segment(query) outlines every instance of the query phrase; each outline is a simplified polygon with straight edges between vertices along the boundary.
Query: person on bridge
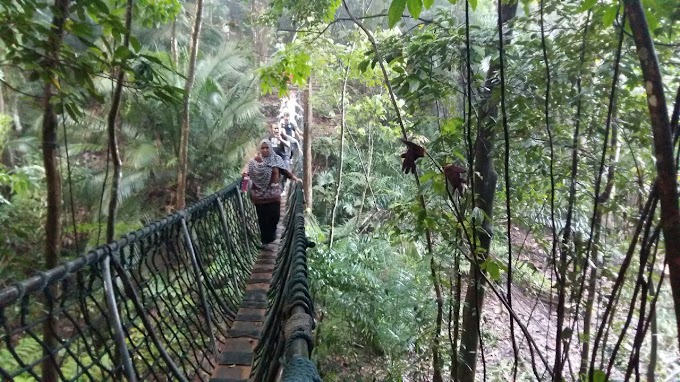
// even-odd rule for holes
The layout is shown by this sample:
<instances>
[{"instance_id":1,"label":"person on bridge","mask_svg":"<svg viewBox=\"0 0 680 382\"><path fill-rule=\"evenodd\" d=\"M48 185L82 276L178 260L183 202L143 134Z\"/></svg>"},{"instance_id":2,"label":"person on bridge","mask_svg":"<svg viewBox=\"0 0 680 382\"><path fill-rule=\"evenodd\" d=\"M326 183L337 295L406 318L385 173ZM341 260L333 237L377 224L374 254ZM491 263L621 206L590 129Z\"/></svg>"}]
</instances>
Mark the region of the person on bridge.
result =
<instances>
[{"instance_id":1,"label":"person on bridge","mask_svg":"<svg viewBox=\"0 0 680 382\"><path fill-rule=\"evenodd\" d=\"M271 149L278 155L279 155L285 164L287 170L290 170L291 161L292 153L291 142L291 138L283 132L281 131L281 127L276 123L272 123L270 126L269 139L273 145Z\"/></svg>"},{"instance_id":2,"label":"person on bridge","mask_svg":"<svg viewBox=\"0 0 680 382\"><path fill-rule=\"evenodd\" d=\"M250 191L250 196L252 201L256 208L261 236L262 244L267 245L275 241L276 237L276 228L280 218L280 208L282 188L279 179L281 174L290 179L296 182L300 180L287 169L281 157L274 152L272 142L268 139L263 139L260 144L260 152L248 163L248 173L242 175L250 177L252 184Z\"/></svg>"},{"instance_id":3,"label":"person on bridge","mask_svg":"<svg viewBox=\"0 0 680 382\"><path fill-rule=\"evenodd\" d=\"M295 121L290 119L290 115L286 111L283 116L280 122L280 126L281 134L285 136L285 139L289 141L291 146L291 159L298 151L302 156L302 150L301 146L299 142L302 141L302 131L300 131Z\"/></svg>"}]
</instances>

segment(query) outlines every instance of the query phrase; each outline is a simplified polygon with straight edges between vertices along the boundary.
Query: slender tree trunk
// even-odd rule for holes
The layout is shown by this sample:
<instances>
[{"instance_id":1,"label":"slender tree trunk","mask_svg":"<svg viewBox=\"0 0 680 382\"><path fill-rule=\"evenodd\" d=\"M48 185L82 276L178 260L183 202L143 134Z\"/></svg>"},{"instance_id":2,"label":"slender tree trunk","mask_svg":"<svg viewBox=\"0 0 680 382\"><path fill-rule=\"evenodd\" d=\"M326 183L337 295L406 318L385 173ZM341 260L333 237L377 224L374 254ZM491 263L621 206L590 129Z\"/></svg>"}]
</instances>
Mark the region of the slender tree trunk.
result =
<instances>
[{"instance_id":1,"label":"slender tree trunk","mask_svg":"<svg viewBox=\"0 0 680 382\"><path fill-rule=\"evenodd\" d=\"M346 117L345 103L347 84L350 66L348 64L346 68L343 82L341 98L341 114L340 137L341 135L340 143L339 162L334 202L332 207L331 222L329 233L329 248L332 247L334 239L334 229L337 206L339 201L340 191L342 184L342 176L344 161L345 131Z\"/></svg>"},{"instance_id":2,"label":"slender tree trunk","mask_svg":"<svg viewBox=\"0 0 680 382\"><path fill-rule=\"evenodd\" d=\"M172 22L171 36L170 40L171 56L172 61L175 66L178 64L178 50L177 33L176 28L177 30L177 18L175 18Z\"/></svg>"},{"instance_id":3,"label":"slender tree trunk","mask_svg":"<svg viewBox=\"0 0 680 382\"><path fill-rule=\"evenodd\" d=\"M453 273L455 277L455 282L452 286L455 290L455 294L454 301L451 302L453 313L453 322L454 328L453 337L451 343L451 382L455 381L458 374L459 359L460 359L457 346L460 335L460 316L461 284L462 280L460 270L460 254L454 257Z\"/></svg>"},{"instance_id":4,"label":"slender tree trunk","mask_svg":"<svg viewBox=\"0 0 680 382\"><path fill-rule=\"evenodd\" d=\"M42 134L43 160L45 171L47 190L47 209L45 227L46 234L44 256L45 266L48 270L58 265L61 248L61 206L62 202L61 177L58 166L57 157L58 152L57 137L57 130L58 126L57 117L53 104L53 84L59 83L59 78L56 73L60 64L59 59L59 54L63 42L64 26L69 16L70 0L55 0L51 29L48 37L46 58L42 65L44 71L50 73L44 84ZM57 344L55 321L50 312L43 325L43 355L45 359L42 363L42 382L54 382L58 380L58 365L56 354L52 354L52 350L56 348ZM53 296L56 294L56 286L50 286L48 293ZM48 298L47 309L51 311L52 300Z\"/></svg>"},{"instance_id":5,"label":"slender tree trunk","mask_svg":"<svg viewBox=\"0 0 680 382\"><path fill-rule=\"evenodd\" d=\"M432 344L433 364L433 382L443 382L442 367L442 361L440 351L440 341L443 319L443 300L441 283L438 274L438 268L435 259L435 255L430 250L430 265L431 277L435 293L437 308L435 326L435 337Z\"/></svg>"},{"instance_id":6,"label":"slender tree trunk","mask_svg":"<svg viewBox=\"0 0 680 382\"><path fill-rule=\"evenodd\" d=\"M23 130L23 126L19 112L18 103L18 97L15 93L11 96L12 108L12 114L13 128L16 133L21 133Z\"/></svg>"},{"instance_id":7,"label":"slender tree trunk","mask_svg":"<svg viewBox=\"0 0 680 382\"><path fill-rule=\"evenodd\" d=\"M263 4L260 0L252 0L251 5L251 12L250 16L254 49L257 63L261 64L266 61L267 53L268 27L264 25L258 25L258 18L262 15L264 8L267 4ZM295 33L291 33L287 38L291 38L290 43L294 37Z\"/></svg>"},{"instance_id":8,"label":"slender tree trunk","mask_svg":"<svg viewBox=\"0 0 680 382\"><path fill-rule=\"evenodd\" d=\"M599 282L599 270L604 264L604 260L599 250L601 237L602 223L604 215L604 209L613 197L614 189L614 178L620 154L620 147L618 135L618 126L615 122L612 126L612 131L609 148L610 147L609 167L607 171L605 188L603 193L599 194L599 202L598 209L594 217L594 233L591 258L593 263L589 273L587 292L587 296L584 309L583 332L583 339L581 353L581 362L578 376L587 377L588 369L590 358L591 327L594 310L596 306L597 293Z\"/></svg>"},{"instance_id":9,"label":"slender tree trunk","mask_svg":"<svg viewBox=\"0 0 680 382\"><path fill-rule=\"evenodd\" d=\"M122 163L117 138L117 122L122 95L125 72L122 66L117 69L115 89L112 98L112 102L107 121L107 127L109 143L109 149L113 165L113 173L108 212L106 237L107 242L112 242L115 237L115 228L119 189L122 172ZM131 29L133 7L133 0L128 0L126 5L125 24L126 29L123 41L123 46L128 48Z\"/></svg>"},{"instance_id":10,"label":"slender tree trunk","mask_svg":"<svg viewBox=\"0 0 680 382\"><path fill-rule=\"evenodd\" d=\"M183 100L183 107L181 121L181 134L179 158L179 164L176 207L177 210L183 209L185 205L187 183L188 167L189 134L190 126L190 96L194 81L197 55L200 33L202 22L203 0L197 0L196 7L195 21L192 32L192 36L189 60L189 65L185 87L185 92Z\"/></svg>"},{"instance_id":11,"label":"slender tree trunk","mask_svg":"<svg viewBox=\"0 0 680 382\"><path fill-rule=\"evenodd\" d=\"M113 165L113 172L108 210L106 233L106 241L111 242L115 240L115 228L117 213L120 183L122 175L122 162L118 142L117 131L119 124L118 118L125 76L125 71L121 62L117 69L114 63L112 74L116 79L109 112L107 120L107 129L109 145L109 151ZM133 10L133 0L127 0L125 18L125 29L122 46L128 47L131 33ZM118 352L113 355L113 363L120 364L127 350L119 347ZM116 324L120 324L120 319L117 313L113 312L111 317ZM112 310L120 310L118 306L113 305L108 307ZM122 371L118 371L116 377L122 379ZM107 263L104 267L105 271L110 270ZM124 338L120 338L120 343L124 343Z\"/></svg>"},{"instance_id":12,"label":"slender tree trunk","mask_svg":"<svg viewBox=\"0 0 680 382\"><path fill-rule=\"evenodd\" d=\"M311 100L312 94L312 79L311 76L308 80L308 85L304 97L304 116L303 149L304 153L303 162L303 187L307 214L311 214L313 203L312 186L313 182L312 165L312 133L313 113Z\"/></svg>"},{"instance_id":13,"label":"slender tree trunk","mask_svg":"<svg viewBox=\"0 0 680 382\"><path fill-rule=\"evenodd\" d=\"M470 265L469 279L463 308L458 368L458 382L475 382L476 365L480 339L480 323L485 294L483 279L479 266L487 257L490 248L495 191L498 177L494 167L494 148L496 140L496 123L498 112L498 101L490 97L496 85L496 75L501 68L498 61L492 63L487 73L484 89L482 95L484 104L480 112L478 121L479 131L475 147L474 173L479 176L474 183L474 191L477 196L475 201L476 207L482 210L486 216L478 231L479 243L476 254L472 254L477 258ZM501 21L504 26L515 17L518 2L514 1L510 3L501 3ZM504 34L504 40L509 43L511 36L511 29L507 28Z\"/></svg>"},{"instance_id":14,"label":"slender tree trunk","mask_svg":"<svg viewBox=\"0 0 680 382\"><path fill-rule=\"evenodd\" d=\"M4 89L5 87L4 83L0 83L0 114L6 114L5 97L4 95L5 93Z\"/></svg>"},{"instance_id":15,"label":"slender tree trunk","mask_svg":"<svg viewBox=\"0 0 680 382\"><path fill-rule=\"evenodd\" d=\"M679 199L677 187L676 165L673 154L673 140L661 75L654 45L640 0L624 0L624 7L629 20L642 70L645 85L654 141L654 151L656 159L657 181L661 206L661 218L666 254L666 260L669 266L669 275L675 310L677 328L680 333L680 209L678 203ZM680 336L677 341L680 345Z\"/></svg>"},{"instance_id":16,"label":"slender tree trunk","mask_svg":"<svg viewBox=\"0 0 680 382\"><path fill-rule=\"evenodd\" d=\"M658 359L658 326L656 312L656 308L654 305L653 309L654 309L651 313L651 333L650 350L649 361L647 369L646 378L647 376L646 382L655 382L655 372L656 366Z\"/></svg>"},{"instance_id":17,"label":"slender tree trunk","mask_svg":"<svg viewBox=\"0 0 680 382\"><path fill-rule=\"evenodd\" d=\"M560 300L564 302L566 294L567 281L566 283L568 260L574 257L572 234L572 220L576 197L576 185L577 181L579 157L579 143L582 109L582 78L586 49L586 44L591 14L591 11L588 11L581 42L579 65L579 71L576 85L577 101L575 119L575 124L572 141L572 152L570 182L567 213L560 249L560 257L557 263L558 299L558 310L561 310Z\"/></svg>"}]
</instances>

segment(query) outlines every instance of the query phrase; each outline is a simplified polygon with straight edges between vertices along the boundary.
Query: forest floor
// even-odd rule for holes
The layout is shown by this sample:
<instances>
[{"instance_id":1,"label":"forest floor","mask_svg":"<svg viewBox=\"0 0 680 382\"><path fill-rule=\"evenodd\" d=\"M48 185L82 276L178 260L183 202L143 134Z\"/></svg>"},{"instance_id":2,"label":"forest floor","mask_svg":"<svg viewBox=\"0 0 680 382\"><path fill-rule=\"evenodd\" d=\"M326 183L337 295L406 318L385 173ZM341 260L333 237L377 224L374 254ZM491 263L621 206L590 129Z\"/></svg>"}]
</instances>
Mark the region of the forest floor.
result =
<instances>
[{"instance_id":1,"label":"forest floor","mask_svg":"<svg viewBox=\"0 0 680 382\"><path fill-rule=\"evenodd\" d=\"M544 356L548 367L552 368L556 337L555 328L557 316L552 304L556 303L556 294L550 295L550 281L553 273L546 260L548 256L530 233L517 227L513 227L511 234L515 247L514 257L520 271L515 273L511 290L512 298L512 307L537 347ZM482 320L482 334L485 361L489 365L494 365L493 370L499 375L494 375L492 380L512 380L514 353L510 328L511 319L508 310L490 288L487 288L487 297ZM518 360L521 372L518 376L518 380L537 380L531 371L532 357L527 339L519 326L514 323L514 335L518 351ZM545 373L546 368L539 356L535 354L533 363L541 380L550 379ZM578 373L578 357L570 357L571 368ZM506 294L505 282L500 282L496 287L501 294ZM484 374L484 365L479 361L477 373Z\"/></svg>"},{"instance_id":2,"label":"forest floor","mask_svg":"<svg viewBox=\"0 0 680 382\"><path fill-rule=\"evenodd\" d=\"M551 284L554 279L554 273L549 261L550 252L545 250L545 246L538 243L535 235L522 228L513 227L511 234L514 245L515 271L511 290L513 309L542 354L549 369L553 368L556 342L557 306L557 290L551 291ZM489 380L513 380L512 367L515 359L510 328L510 317L508 310L488 287L482 322L482 336L484 347L484 356L488 369L494 370L494 375ZM519 353L517 357L521 366L517 380L537 380L535 373L539 376L538 380L550 380L543 362L535 351L533 362L528 342L521 328L515 322L514 335ZM580 364L580 352L582 344L578 336L573 335L564 372L567 380L577 380ZM612 380L622 380L623 375L615 366L612 371ZM501 294L506 295L505 280L497 283L497 289ZM477 371L481 377L484 367L479 361ZM617 319L625 321L624 312L618 312ZM602 308L593 314L602 314ZM532 362L536 367L533 373Z\"/></svg>"}]
</instances>

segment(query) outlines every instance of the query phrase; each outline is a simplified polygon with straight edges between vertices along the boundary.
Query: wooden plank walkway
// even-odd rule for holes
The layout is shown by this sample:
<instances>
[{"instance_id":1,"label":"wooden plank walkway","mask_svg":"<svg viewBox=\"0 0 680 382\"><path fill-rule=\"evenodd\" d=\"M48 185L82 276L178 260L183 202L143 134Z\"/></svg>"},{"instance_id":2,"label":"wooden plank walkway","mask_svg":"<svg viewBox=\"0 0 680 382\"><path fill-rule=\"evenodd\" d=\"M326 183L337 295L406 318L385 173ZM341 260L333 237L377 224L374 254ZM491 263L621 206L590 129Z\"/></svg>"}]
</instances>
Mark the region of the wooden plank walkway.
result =
<instances>
[{"instance_id":1,"label":"wooden plank walkway","mask_svg":"<svg viewBox=\"0 0 680 382\"><path fill-rule=\"evenodd\" d=\"M247 382L250 376L254 359L254 350L258 344L264 323L268 304L267 295L270 285L278 251L274 250L262 249L259 254L247 284L245 294L227 338L221 348L216 367L211 375L210 382ZM282 197L281 210L281 217L277 230L277 237L280 238L285 210L285 197ZM275 243L279 244L279 238Z\"/></svg>"}]
</instances>

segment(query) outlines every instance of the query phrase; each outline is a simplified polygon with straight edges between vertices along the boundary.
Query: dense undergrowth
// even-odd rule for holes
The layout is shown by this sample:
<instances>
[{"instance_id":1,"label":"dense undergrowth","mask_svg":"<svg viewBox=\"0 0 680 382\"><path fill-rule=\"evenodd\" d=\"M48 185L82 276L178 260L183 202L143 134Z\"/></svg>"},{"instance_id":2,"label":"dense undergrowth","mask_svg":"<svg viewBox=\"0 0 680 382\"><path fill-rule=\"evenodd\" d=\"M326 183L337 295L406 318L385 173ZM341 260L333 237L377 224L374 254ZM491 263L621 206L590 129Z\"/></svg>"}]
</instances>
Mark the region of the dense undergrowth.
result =
<instances>
[{"instance_id":1,"label":"dense undergrowth","mask_svg":"<svg viewBox=\"0 0 680 382\"><path fill-rule=\"evenodd\" d=\"M277 0L270 4L253 2L208 3L191 101L188 200L196 200L237 177L249 144L264 133L264 121L277 113L271 102L261 105L257 92L287 93L291 78L301 94L312 81L313 202L308 219L308 234L318 245L309 260L318 323L314 358L326 381L524 380L550 380L557 366L564 380L674 380L680 373L677 326L668 269L659 209L647 213L657 171L647 94L630 20L618 1L536 1L504 2L398 0L362 2ZM118 128L123 166L116 231L128 231L172 211L176 201L180 106L194 3L169 1L139 3L131 52L113 48L120 40L122 3L103 1L114 11L102 31L76 19L68 35L92 44L84 47L68 39L63 58L81 71L64 71L58 136L60 172L63 177L63 259L103 241L110 180L105 119L113 89L110 68L125 61L128 74ZM0 113L0 288L43 267L44 222L48 195L41 155L41 108L32 56L9 50L13 43L3 34L3 60ZM677 41L680 10L674 0L642 2L661 70L669 118L680 114L677 91L680 74ZM0 8L2 20L16 19L19 32L38 38L48 22L25 10ZM417 176L401 173L402 137L425 148L427 155L416 160ZM444 166L461 167L466 187L443 176ZM503 49L499 50L498 9L507 10ZM475 296L475 286L484 286L485 298ZM87 8L82 14L102 17L98 10Z\"/></svg>"}]
</instances>

